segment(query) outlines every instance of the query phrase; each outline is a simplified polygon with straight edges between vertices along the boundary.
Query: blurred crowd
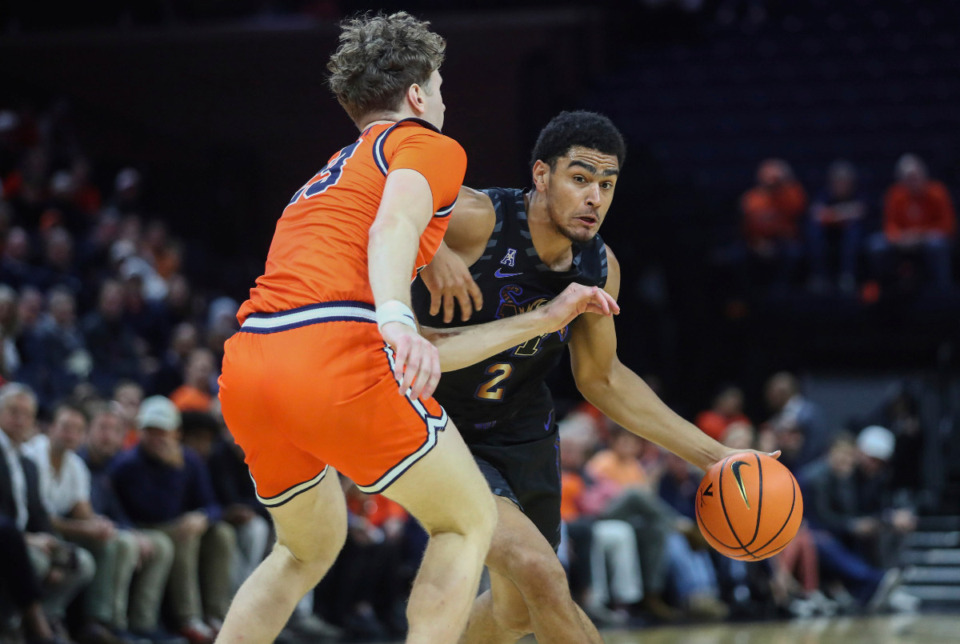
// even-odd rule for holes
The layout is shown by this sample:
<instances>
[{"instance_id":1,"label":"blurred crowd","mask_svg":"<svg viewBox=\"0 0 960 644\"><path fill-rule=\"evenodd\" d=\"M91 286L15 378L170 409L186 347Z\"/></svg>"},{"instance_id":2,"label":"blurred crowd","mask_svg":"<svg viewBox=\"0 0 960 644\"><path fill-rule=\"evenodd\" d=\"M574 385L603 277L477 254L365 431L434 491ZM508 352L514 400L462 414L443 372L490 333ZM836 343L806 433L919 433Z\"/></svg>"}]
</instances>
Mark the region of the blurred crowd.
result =
<instances>
[{"instance_id":1,"label":"blurred crowd","mask_svg":"<svg viewBox=\"0 0 960 644\"><path fill-rule=\"evenodd\" d=\"M85 154L65 112L56 106L38 114L0 107L0 467L0 637L33 642L213 642L232 595L269 549L274 535L243 461L218 412L217 383L224 342L236 329L237 301L217 293L199 293L185 272L184 244L144 200L146 176L131 166L108 173ZM815 402L805 399L794 375L774 374L766 388L770 417L756 423L743 413L743 394L734 386L719 392L714 405L696 418L702 430L730 445L782 451L781 459L797 476L806 497L806 520L791 547L769 561L747 564L721 557L707 547L696 526L693 501L700 475L679 459L616 426L587 407L576 410L561 424L564 537L560 552L578 599L594 619L605 624L824 614L846 611L917 610L918 601L898 588L902 538L914 528L922 439L915 401L906 394L886 402L873 419L845 429L825 426ZM942 185L930 179L921 160L907 155L897 165L898 182L887 195L883 232L868 238L861 226L869 209L849 163L832 166L829 186L808 211L806 194L781 160L763 162L758 187L744 195L744 259L781 263L776 275L791 278L805 238L813 288L832 283L845 292L866 278L881 280L890 255L918 259L934 285L949 287L953 211ZM404 599L427 539L403 509L382 497L364 495L345 479L350 533L342 555L326 579L302 601L283 636L290 639L364 640L402 637ZM864 248L875 258L872 274L855 263Z\"/></svg>"},{"instance_id":2,"label":"blurred crowd","mask_svg":"<svg viewBox=\"0 0 960 644\"><path fill-rule=\"evenodd\" d=\"M952 199L945 185L931 176L924 160L913 154L903 154L898 160L893 171L894 180L881 197L865 192L856 166L847 160L836 160L827 168L825 185L811 199L787 162L781 159L766 159L758 165L755 186L744 192L740 200L741 238L736 244L719 253L719 263L727 267L735 287L742 293L758 287L782 294L801 287L816 295L838 293L874 302L886 288L910 292L930 291L945 294L953 291L956 217Z\"/></svg>"},{"instance_id":3,"label":"blurred crowd","mask_svg":"<svg viewBox=\"0 0 960 644\"><path fill-rule=\"evenodd\" d=\"M921 601L901 587L904 566L901 556L906 536L917 528L917 505L922 495L922 439L917 400L907 389L899 389L866 417L850 419L847 428L829 427L818 404L804 396L794 374L783 372L770 375L764 390L768 416L756 423L743 413L743 392L737 386L727 386L717 393L712 406L694 419L701 430L732 448L782 452L780 459L797 478L804 496L804 519L798 535L781 554L763 562L747 563L726 558L709 548L695 525L695 497L703 473L673 454L617 426L586 404L569 414L560 424L565 540L561 547L578 599L593 618L608 624L703 619L823 616L884 611L911 612L919 610Z\"/></svg>"}]
</instances>

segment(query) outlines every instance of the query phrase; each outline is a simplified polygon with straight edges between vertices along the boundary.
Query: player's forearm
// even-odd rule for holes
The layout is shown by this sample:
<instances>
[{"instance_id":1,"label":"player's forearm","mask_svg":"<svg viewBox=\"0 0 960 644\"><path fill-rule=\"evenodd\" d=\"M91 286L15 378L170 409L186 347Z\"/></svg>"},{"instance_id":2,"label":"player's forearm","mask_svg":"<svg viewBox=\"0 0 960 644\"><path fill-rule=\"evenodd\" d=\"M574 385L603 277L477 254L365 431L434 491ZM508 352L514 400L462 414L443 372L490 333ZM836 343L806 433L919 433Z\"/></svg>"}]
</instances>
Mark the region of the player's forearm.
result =
<instances>
[{"instance_id":1,"label":"player's forearm","mask_svg":"<svg viewBox=\"0 0 960 644\"><path fill-rule=\"evenodd\" d=\"M442 329L426 327L421 328L422 334L436 346L440 355L441 370L445 372L464 368L526 341L534 337L551 331L550 322L540 309L530 312L482 324Z\"/></svg>"},{"instance_id":2,"label":"player's forearm","mask_svg":"<svg viewBox=\"0 0 960 644\"><path fill-rule=\"evenodd\" d=\"M690 463L704 470L729 453L729 449L705 434L694 425L679 416L662 401L639 376L618 362L611 370L607 377L590 379L586 382L578 382L578 387L586 399L614 421L634 433L649 440L678 455Z\"/></svg>"},{"instance_id":3,"label":"player's forearm","mask_svg":"<svg viewBox=\"0 0 960 644\"><path fill-rule=\"evenodd\" d=\"M370 229L368 245L368 266L370 283L376 305L391 300L397 300L409 306L411 302L410 283L419 241L419 232L411 220L397 215L384 221L377 221Z\"/></svg>"}]
</instances>

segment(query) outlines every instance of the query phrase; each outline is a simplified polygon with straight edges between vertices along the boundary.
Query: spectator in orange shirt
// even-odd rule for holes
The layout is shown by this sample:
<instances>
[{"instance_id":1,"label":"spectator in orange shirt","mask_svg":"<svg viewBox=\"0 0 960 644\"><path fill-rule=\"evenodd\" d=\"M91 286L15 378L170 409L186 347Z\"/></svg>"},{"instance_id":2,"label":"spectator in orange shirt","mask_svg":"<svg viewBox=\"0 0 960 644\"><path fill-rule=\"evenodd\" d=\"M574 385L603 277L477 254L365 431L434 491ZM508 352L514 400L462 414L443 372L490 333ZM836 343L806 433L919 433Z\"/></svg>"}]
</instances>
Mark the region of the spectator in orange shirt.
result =
<instances>
[{"instance_id":1,"label":"spectator in orange shirt","mask_svg":"<svg viewBox=\"0 0 960 644\"><path fill-rule=\"evenodd\" d=\"M725 433L730 425L734 423L743 423L750 424L750 420L743 413L743 391L737 386L726 386L717 394L710 409L702 411L697 417L695 423L703 432L718 441L722 441Z\"/></svg>"},{"instance_id":2,"label":"spectator in orange shirt","mask_svg":"<svg viewBox=\"0 0 960 644\"><path fill-rule=\"evenodd\" d=\"M799 231L799 221L807 205L807 195L800 183L794 178L790 166L782 159L765 159L759 166L757 172L757 185L743 194L740 201L742 217L742 233L747 246L749 258L765 264L774 264L776 268L774 275L776 286L786 287L792 279L802 254Z\"/></svg>"},{"instance_id":3,"label":"spectator in orange shirt","mask_svg":"<svg viewBox=\"0 0 960 644\"><path fill-rule=\"evenodd\" d=\"M888 273L891 256L922 256L930 282L937 290L948 290L952 281L951 251L956 227L955 213L949 193L941 182L930 179L925 163L915 155L906 153L898 160L895 171L897 180L887 191L884 206L883 232L871 238L870 253L875 277L880 280Z\"/></svg>"},{"instance_id":4,"label":"spectator in orange shirt","mask_svg":"<svg viewBox=\"0 0 960 644\"><path fill-rule=\"evenodd\" d=\"M176 389L170 397L180 411L210 411L213 398L213 385L217 377L215 360L213 354L209 349L200 347L193 350L189 355L184 371L184 384Z\"/></svg>"}]
</instances>

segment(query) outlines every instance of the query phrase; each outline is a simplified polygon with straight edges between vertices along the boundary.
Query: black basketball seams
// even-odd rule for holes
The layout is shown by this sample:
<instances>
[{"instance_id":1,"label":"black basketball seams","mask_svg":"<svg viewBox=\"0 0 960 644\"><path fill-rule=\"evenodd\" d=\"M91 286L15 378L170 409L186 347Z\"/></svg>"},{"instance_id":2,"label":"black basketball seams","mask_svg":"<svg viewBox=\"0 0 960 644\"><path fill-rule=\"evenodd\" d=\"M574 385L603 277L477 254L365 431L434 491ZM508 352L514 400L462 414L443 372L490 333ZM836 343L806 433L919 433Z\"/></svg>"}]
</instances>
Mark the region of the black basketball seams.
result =
<instances>
[{"instance_id":1,"label":"black basketball seams","mask_svg":"<svg viewBox=\"0 0 960 644\"><path fill-rule=\"evenodd\" d=\"M790 510L782 526L771 538L768 542L759 547L756 552L760 552L780 535L789 523L792 518L796 505L796 500L798 489L798 484L794 478L792 481L792 491L793 493Z\"/></svg>"},{"instance_id":2,"label":"black basketball seams","mask_svg":"<svg viewBox=\"0 0 960 644\"><path fill-rule=\"evenodd\" d=\"M726 470L726 462L733 457L729 457L724 460L721 466L719 481L718 480L719 496L723 515L726 520L731 532L739 544L739 548L752 555L740 538L729 517L726 508L723 484L723 477ZM737 546L727 546L723 543L724 547L734 548Z\"/></svg>"},{"instance_id":3,"label":"black basketball seams","mask_svg":"<svg viewBox=\"0 0 960 644\"><path fill-rule=\"evenodd\" d=\"M758 469L759 485L759 491L756 522L754 535L750 541L746 543L739 537L727 512L724 495L723 480L724 471L728 462L734 457L727 457L721 463L721 470L717 485L723 514L729 528L736 540L738 545L726 544L715 536L700 516L700 503L696 507L696 513L700 527L720 546L732 550L741 550L744 554L726 555L738 560L757 560L764 559L778 553L790 543L788 542L767 553L762 552L780 536L789 524L796 509L797 496L799 491L796 480L791 476L791 485L792 497L789 511L782 525L772 537L759 547L751 547L758 537L761 520L763 489L763 470L761 461L758 454L754 454ZM702 495L698 493L698 501L702 499Z\"/></svg>"}]
</instances>

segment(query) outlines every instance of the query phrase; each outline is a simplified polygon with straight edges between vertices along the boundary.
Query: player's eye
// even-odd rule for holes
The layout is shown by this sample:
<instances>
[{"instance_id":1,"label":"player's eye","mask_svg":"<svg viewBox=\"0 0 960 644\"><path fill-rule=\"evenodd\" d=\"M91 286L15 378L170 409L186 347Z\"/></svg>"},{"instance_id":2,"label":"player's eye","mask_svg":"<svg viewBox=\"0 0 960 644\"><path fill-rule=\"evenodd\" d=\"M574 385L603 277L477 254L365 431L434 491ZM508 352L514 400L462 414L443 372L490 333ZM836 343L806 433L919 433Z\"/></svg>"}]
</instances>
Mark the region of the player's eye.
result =
<instances>
[{"instance_id":1,"label":"player's eye","mask_svg":"<svg viewBox=\"0 0 960 644\"><path fill-rule=\"evenodd\" d=\"M606 181L608 182L602 182L601 186L604 190L608 190L613 188L614 186L613 182Z\"/></svg>"},{"instance_id":2,"label":"player's eye","mask_svg":"<svg viewBox=\"0 0 960 644\"><path fill-rule=\"evenodd\" d=\"M581 175L574 175L574 180L579 183L583 183L587 180Z\"/></svg>"}]
</instances>

